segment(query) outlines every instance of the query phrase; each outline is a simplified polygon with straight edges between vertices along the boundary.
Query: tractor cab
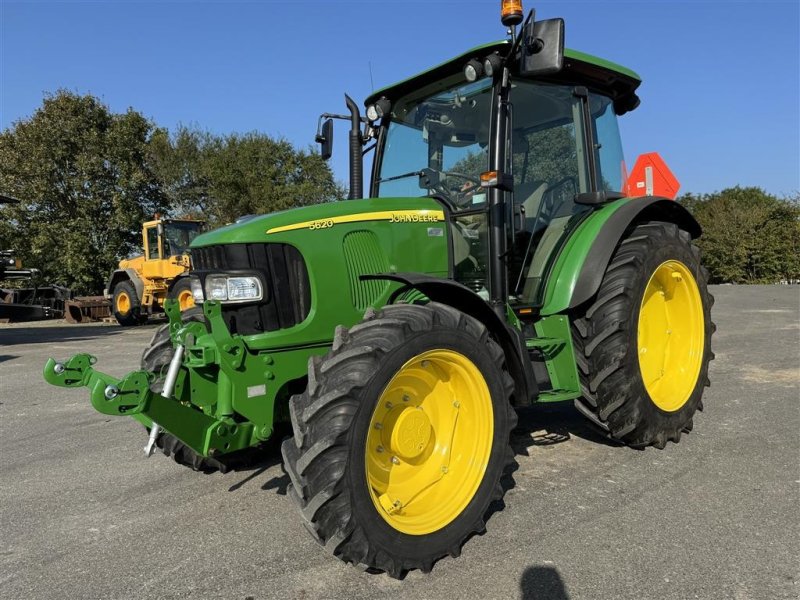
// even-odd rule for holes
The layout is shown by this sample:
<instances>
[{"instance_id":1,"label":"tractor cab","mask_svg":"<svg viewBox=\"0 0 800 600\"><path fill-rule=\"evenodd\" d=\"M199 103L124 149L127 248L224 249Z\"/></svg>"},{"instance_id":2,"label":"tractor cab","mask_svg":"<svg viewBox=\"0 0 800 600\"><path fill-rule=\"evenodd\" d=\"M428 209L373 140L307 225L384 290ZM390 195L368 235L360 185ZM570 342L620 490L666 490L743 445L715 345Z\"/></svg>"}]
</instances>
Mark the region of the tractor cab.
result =
<instances>
[{"instance_id":1,"label":"tractor cab","mask_svg":"<svg viewBox=\"0 0 800 600\"><path fill-rule=\"evenodd\" d=\"M568 49L563 51L563 66L555 73L526 73L518 61L507 61L506 75L502 76L497 63L514 53L514 41L502 41L476 48L436 68L374 93L367 101L367 115L383 114L370 133L377 140L370 195L385 198L428 196L442 201L449 214L454 279L486 298L524 310L543 305L543 285L554 258L578 225L599 205L621 197L627 178L616 117L639 104L634 92L641 80L626 68ZM497 235L492 239L490 221L495 221Z\"/></svg>"}]
</instances>

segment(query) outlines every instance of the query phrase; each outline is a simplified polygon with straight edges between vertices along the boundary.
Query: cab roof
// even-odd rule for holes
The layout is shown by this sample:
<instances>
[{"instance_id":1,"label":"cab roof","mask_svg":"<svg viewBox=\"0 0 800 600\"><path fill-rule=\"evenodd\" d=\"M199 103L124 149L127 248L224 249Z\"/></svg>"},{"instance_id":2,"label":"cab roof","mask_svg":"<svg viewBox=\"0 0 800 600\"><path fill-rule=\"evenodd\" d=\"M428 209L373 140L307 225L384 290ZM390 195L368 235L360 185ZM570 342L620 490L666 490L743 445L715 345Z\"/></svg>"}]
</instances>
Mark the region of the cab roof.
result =
<instances>
[{"instance_id":1,"label":"cab roof","mask_svg":"<svg viewBox=\"0 0 800 600\"><path fill-rule=\"evenodd\" d=\"M640 103L635 91L642 81L637 73L621 65L587 54L574 50L565 48L563 68L559 73L545 77L537 77L536 80L558 83L568 83L585 86L594 91L612 97L617 114L622 114L634 109ZM440 88L445 89L463 79L463 68L466 62L473 58L481 59L495 52L504 54L510 50L510 40L501 40L475 47L447 61L402 81L375 91L364 102L368 106L383 96L393 102L411 92L431 85L431 93Z\"/></svg>"}]
</instances>

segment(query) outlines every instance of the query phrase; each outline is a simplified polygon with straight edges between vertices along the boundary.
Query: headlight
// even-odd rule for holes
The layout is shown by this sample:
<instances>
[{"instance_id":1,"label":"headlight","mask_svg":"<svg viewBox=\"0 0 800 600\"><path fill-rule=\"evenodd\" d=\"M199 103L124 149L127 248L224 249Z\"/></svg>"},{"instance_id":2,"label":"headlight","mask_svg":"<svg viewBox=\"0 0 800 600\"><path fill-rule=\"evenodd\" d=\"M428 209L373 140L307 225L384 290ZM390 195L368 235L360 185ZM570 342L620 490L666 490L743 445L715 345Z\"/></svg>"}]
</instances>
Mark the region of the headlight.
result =
<instances>
[{"instance_id":1,"label":"headlight","mask_svg":"<svg viewBox=\"0 0 800 600\"><path fill-rule=\"evenodd\" d=\"M204 302L204 297L202 285L201 281L195 277L190 278L191 291L196 304L200 304Z\"/></svg>"},{"instance_id":2,"label":"headlight","mask_svg":"<svg viewBox=\"0 0 800 600\"><path fill-rule=\"evenodd\" d=\"M234 276L214 275L206 277L205 286L205 297L209 300L231 303L240 302L256 301L263 299L263 291L261 283L257 277L249 276Z\"/></svg>"}]
</instances>

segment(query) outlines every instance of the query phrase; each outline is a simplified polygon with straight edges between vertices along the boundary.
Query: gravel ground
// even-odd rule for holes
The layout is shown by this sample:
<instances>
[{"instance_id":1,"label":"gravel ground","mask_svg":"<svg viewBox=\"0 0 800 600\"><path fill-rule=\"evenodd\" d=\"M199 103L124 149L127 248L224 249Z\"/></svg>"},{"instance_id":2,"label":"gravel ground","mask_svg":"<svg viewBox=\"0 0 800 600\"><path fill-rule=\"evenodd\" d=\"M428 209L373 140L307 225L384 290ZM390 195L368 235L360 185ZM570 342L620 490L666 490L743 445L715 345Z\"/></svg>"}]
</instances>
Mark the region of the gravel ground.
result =
<instances>
[{"instance_id":1,"label":"gravel ground","mask_svg":"<svg viewBox=\"0 0 800 600\"><path fill-rule=\"evenodd\" d=\"M524 410L514 441L520 467L502 509L489 520L487 534L469 540L460 559L439 561L430 575L413 572L402 581L360 572L327 555L307 534L286 495L287 482L276 453L254 470L212 475L194 473L159 455L146 461L141 451L146 437L134 420L108 417L92 411L86 391L48 387L40 373L47 356L64 358L81 350L97 354L100 369L119 376L135 367L156 326L128 329L111 326L74 326L46 323L0 326L0 598L220 598L244 600L270 598L369 598L692 599L760 599L799 598L800 586L800 287L716 287L714 360L703 413L696 418L694 432L663 450L636 451L606 443L567 404Z\"/></svg>"}]
</instances>

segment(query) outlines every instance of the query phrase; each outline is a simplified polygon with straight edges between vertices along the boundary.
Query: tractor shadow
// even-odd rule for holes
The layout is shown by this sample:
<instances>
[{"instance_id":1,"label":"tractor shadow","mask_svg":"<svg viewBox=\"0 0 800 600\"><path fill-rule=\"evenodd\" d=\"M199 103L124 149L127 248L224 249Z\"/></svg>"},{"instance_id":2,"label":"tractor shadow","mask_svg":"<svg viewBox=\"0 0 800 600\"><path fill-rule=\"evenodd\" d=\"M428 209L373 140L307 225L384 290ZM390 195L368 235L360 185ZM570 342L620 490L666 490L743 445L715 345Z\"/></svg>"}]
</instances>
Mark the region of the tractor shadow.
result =
<instances>
[{"instance_id":1,"label":"tractor shadow","mask_svg":"<svg viewBox=\"0 0 800 600\"><path fill-rule=\"evenodd\" d=\"M574 436L591 442L609 446L620 446L619 443L607 437L606 433L593 424L576 410L571 402L561 402L548 404L537 404L517 410L518 423L511 435L511 445L516 455L529 456L529 448L536 446L551 446L569 441Z\"/></svg>"},{"instance_id":2,"label":"tractor shadow","mask_svg":"<svg viewBox=\"0 0 800 600\"><path fill-rule=\"evenodd\" d=\"M259 448L257 452L240 464L231 466L230 473L245 474L245 477L228 488L228 492L235 492L251 482L259 478L277 465L281 465L280 473L261 483L260 489L266 491L274 491L277 495L286 496L288 486L291 482L288 475L283 471L282 466L283 461L280 449L282 441L291 434L290 429L277 424L274 433L270 440Z\"/></svg>"},{"instance_id":3,"label":"tractor shadow","mask_svg":"<svg viewBox=\"0 0 800 600\"><path fill-rule=\"evenodd\" d=\"M59 343L78 341L86 341L98 338L114 336L124 332L124 328L117 326L100 324L86 325L65 325L58 326L24 326L0 327L0 347L19 345Z\"/></svg>"},{"instance_id":4,"label":"tractor shadow","mask_svg":"<svg viewBox=\"0 0 800 600\"><path fill-rule=\"evenodd\" d=\"M572 403L564 403L542 404L518 409L518 424L512 432L510 443L516 456L530 456L530 447L556 445L570 440L574 436L596 443L611 446L621 445L606 437L603 432L597 429L573 407ZM245 475L244 478L230 486L228 492L235 492L254 480L258 479L283 461L280 450L281 442L292 433L288 428L277 428L270 442L261 447L252 458L238 465L232 465L229 472ZM260 488L265 491L274 491L277 495L286 496L290 477L281 469L281 473L260 484ZM514 487L513 470L504 475L501 482L504 492ZM490 514L503 509L504 504L501 498L491 504L489 510Z\"/></svg>"},{"instance_id":5,"label":"tractor shadow","mask_svg":"<svg viewBox=\"0 0 800 600\"><path fill-rule=\"evenodd\" d=\"M618 448L621 444L609 438L575 409L572 402L559 402L557 403L543 403L517 409L518 423L511 435L510 444L515 456L531 456L530 449L539 446L554 446L571 440L574 436L594 443ZM513 474L519 467L516 462L504 473L500 481L504 497L507 492L515 487ZM502 511L505 507L505 501L501 498L490 503L486 519L496 512Z\"/></svg>"}]
</instances>

